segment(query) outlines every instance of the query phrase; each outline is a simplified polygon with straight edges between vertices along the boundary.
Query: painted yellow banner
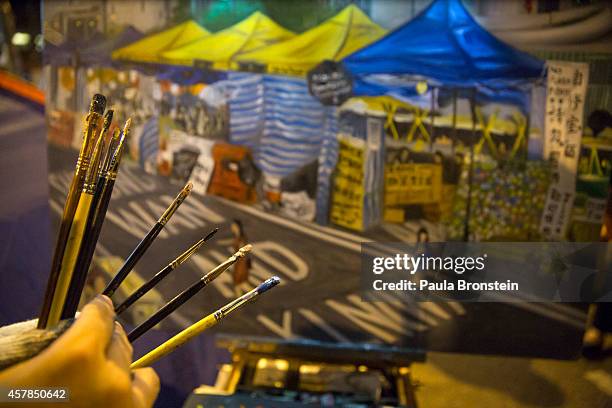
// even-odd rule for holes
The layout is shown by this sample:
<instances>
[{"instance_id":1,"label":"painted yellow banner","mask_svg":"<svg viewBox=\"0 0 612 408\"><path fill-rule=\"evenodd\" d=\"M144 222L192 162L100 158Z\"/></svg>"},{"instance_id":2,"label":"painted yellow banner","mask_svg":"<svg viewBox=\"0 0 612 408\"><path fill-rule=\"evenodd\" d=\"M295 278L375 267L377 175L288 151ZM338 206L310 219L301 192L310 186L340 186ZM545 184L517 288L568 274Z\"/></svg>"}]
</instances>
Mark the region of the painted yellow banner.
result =
<instances>
[{"instance_id":1,"label":"painted yellow banner","mask_svg":"<svg viewBox=\"0 0 612 408\"><path fill-rule=\"evenodd\" d=\"M363 228L363 204L365 191L364 184L365 144L359 139L339 136L339 149L338 158L332 190L330 213L330 221L335 224L350 229L361 231Z\"/></svg>"},{"instance_id":2,"label":"painted yellow banner","mask_svg":"<svg viewBox=\"0 0 612 408\"><path fill-rule=\"evenodd\" d=\"M406 163L402 164L394 164L385 166L385 206L438 203L441 199L442 181L442 168L440 164L420 163Z\"/></svg>"}]
</instances>

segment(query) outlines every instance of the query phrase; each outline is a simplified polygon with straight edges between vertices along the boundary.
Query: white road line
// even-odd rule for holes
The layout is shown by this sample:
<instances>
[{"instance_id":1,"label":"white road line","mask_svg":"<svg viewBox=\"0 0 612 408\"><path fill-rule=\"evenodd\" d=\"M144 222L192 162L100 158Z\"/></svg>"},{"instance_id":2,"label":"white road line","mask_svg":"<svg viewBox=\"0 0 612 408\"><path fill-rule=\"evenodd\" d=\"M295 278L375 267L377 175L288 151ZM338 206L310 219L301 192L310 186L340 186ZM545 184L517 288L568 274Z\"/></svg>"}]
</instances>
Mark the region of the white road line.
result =
<instances>
[{"instance_id":1,"label":"white road line","mask_svg":"<svg viewBox=\"0 0 612 408\"><path fill-rule=\"evenodd\" d=\"M452 316L440 306L434 302L430 301L424 301L418 303L420 309L428 311L431 314L435 316L440 319L447 320L451 320Z\"/></svg>"},{"instance_id":2,"label":"white road line","mask_svg":"<svg viewBox=\"0 0 612 408\"><path fill-rule=\"evenodd\" d=\"M318 327L336 340L347 343L351 342L350 340L337 330L326 322L319 316L315 313L310 310L302 308L297 309L301 315L307 320L314 325Z\"/></svg>"},{"instance_id":3,"label":"white road line","mask_svg":"<svg viewBox=\"0 0 612 408\"><path fill-rule=\"evenodd\" d=\"M585 373L584 378L594 384L597 388L608 396L612 396L612 376L602 369L595 370L590 370Z\"/></svg>"},{"instance_id":4,"label":"white road line","mask_svg":"<svg viewBox=\"0 0 612 408\"><path fill-rule=\"evenodd\" d=\"M586 326L586 314L569 306L554 302L548 302L541 299L519 299L516 294L510 295L504 293L486 292L482 296L496 302L506 302L511 305L525 309L553 319L559 321L569 324L574 327L582 329Z\"/></svg>"},{"instance_id":5,"label":"white road line","mask_svg":"<svg viewBox=\"0 0 612 408\"><path fill-rule=\"evenodd\" d=\"M361 253L361 245L355 242L356 239L362 239L366 242L370 241L367 238L343 232L341 234L351 238L352 242L348 242L336 236L331 236L327 233L335 234L337 231L328 227L322 227L315 224L309 225L289 220L277 215L270 214L250 206L244 205L219 197L208 196L226 205L273 223L280 225L325 241L350 250L356 252ZM514 306L567 324L576 328L584 328L584 323L585 315L568 306L550 303L527 303L524 301L513 299L510 296L502 294L491 294L491 297L498 301L505 301ZM386 255L394 253L393 249L378 244L377 249L381 252L373 252L373 255ZM453 305L455 309L460 309L461 305Z\"/></svg>"},{"instance_id":6,"label":"white road line","mask_svg":"<svg viewBox=\"0 0 612 408\"><path fill-rule=\"evenodd\" d=\"M60 204L58 204L55 200L51 199L50 198L49 202L51 209L57 213L60 217L63 215L63 209Z\"/></svg>"}]
</instances>

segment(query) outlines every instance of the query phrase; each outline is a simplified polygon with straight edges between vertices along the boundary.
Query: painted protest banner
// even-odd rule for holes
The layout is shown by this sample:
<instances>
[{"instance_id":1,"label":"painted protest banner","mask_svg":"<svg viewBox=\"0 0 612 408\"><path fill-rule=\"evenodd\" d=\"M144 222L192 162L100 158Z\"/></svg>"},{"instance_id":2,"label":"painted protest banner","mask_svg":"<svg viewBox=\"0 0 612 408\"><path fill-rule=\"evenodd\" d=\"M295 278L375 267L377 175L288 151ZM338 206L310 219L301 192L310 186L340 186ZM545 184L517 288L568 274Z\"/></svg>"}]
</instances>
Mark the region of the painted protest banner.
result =
<instances>
[{"instance_id":1,"label":"painted protest banner","mask_svg":"<svg viewBox=\"0 0 612 408\"><path fill-rule=\"evenodd\" d=\"M584 103L588 81L588 64L559 61L548 61L548 76L545 123L544 158L550 160L553 165L552 183L549 189L540 228L542 234L551 239L562 239L565 235L568 225L574 201L578 160L583 129L583 115Z\"/></svg>"},{"instance_id":2,"label":"painted protest banner","mask_svg":"<svg viewBox=\"0 0 612 408\"><path fill-rule=\"evenodd\" d=\"M340 134L338 137L339 148L337 165L332 186L332 195L330 213L330 220L334 224L355 230L363 230L363 201L365 192L364 185L365 145L366 144L364 140L349 136Z\"/></svg>"},{"instance_id":3,"label":"painted protest banner","mask_svg":"<svg viewBox=\"0 0 612 408\"><path fill-rule=\"evenodd\" d=\"M211 140L190 135L183 131L178 129L170 129L167 136L164 139L164 148L163 153L169 163L170 179L180 184L190 180L194 183L194 190L200 194L206 194L207 189L214 169L214 161L212 155L212 148L215 142Z\"/></svg>"},{"instance_id":4,"label":"painted protest banner","mask_svg":"<svg viewBox=\"0 0 612 408\"><path fill-rule=\"evenodd\" d=\"M399 205L422 204L435 203L439 202L441 198L442 178L442 166L438 164L418 163L396 163L385 166L385 205Z\"/></svg>"},{"instance_id":5,"label":"painted protest banner","mask_svg":"<svg viewBox=\"0 0 612 408\"><path fill-rule=\"evenodd\" d=\"M207 189L212 175L214 170L214 160L211 155L204 154L200 154L192 171L190 178L194 184L194 191L202 195L206 194Z\"/></svg>"}]
</instances>

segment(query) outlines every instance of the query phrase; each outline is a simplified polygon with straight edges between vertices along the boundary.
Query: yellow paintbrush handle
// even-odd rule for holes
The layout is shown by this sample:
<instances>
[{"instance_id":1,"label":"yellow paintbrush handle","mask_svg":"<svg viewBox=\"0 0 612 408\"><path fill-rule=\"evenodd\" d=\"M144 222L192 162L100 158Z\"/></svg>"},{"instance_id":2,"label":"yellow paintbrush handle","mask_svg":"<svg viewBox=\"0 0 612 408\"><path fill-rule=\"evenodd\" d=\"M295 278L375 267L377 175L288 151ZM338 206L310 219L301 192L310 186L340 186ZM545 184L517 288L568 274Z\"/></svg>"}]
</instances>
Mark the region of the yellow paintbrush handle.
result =
<instances>
[{"instance_id":1,"label":"yellow paintbrush handle","mask_svg":"<svg viewBox=\"0 0 612 408\"><path fill-rule=\"evenodd\" d=\"M219 320L218 311L209 315L182 331L131 364L130 368L133 369L145 367L150 365L179 347L207 329L217 324Z\"/></svg>"},{"instance_id":2,"label":"yellow paintbrush handle","mask_svg":"<svg viewBox=\"0 0 612 408\"><path fill-rule=\"evenodd\" d=\"M66 297L78 256L86 224L88 214L91 204L93 195L82 192L76 209L62 260L60 273L54 294L47 324L47 327L51 327L57 324L60 320Z\"/></svg>"}]
</instances>

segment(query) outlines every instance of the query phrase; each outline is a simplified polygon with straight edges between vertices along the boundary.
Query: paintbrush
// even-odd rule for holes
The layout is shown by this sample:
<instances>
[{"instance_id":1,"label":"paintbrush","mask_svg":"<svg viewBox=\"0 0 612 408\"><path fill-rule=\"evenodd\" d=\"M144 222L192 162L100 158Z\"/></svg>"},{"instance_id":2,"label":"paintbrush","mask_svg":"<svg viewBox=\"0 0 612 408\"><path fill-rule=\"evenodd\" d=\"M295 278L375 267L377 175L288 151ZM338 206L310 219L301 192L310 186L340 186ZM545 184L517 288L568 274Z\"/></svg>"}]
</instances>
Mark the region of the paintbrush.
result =
<instances>
[{"instance_id":1,"label":"paintbrush","mask_svg":"<svg viewBox=\"0 0 612 408\"><path fill-rule=\"evenodd\" d=\"M61 318L68 290L73 274L85 230L86 222L93 198L93 194L95 189L95 183L99 162L102 152L104 139L112 122L113 112L114 111L110 110L105 114L103 127L98 137L93 150L83 186L74 215L64 252L58 280L53 298L53 302L49 314L47 325L50 326L57 324Z\"/></svg>"},{"instance_id":2,"label":"paintbrush","mask_svg":"<svg viewBox=\"0 0 612 408\"><path fill-rule=\"evenodd\" d=\"M108 207L117 175L125 144L125 140L129 133L131 119L127 119L122 132L117 129L109 143L107 154L100 168L98 181L96 185L92 203L88 216L80 252L76 264L75 269L62 314L62 319L73 317L76 313L92 260Z\"/></svg>"},{"instance_id":3,"label":"paintbrush","mask_svg":"<svg viewBox=\"0 0 612 408\"><path fill-rule=\"evenodd\" d=\"M131 364L130 368L135 369L149 366L158 360L170 353L207 329L214 326L231 313L243 306L255 300L260 295L280 283L280 278L273 276L254 289L226 305L182 331Z\"/></svg>"},{"instance_id":4,"label":"paintbrush","mask_svg":"<svg viewBox=\"0 0 612 408\"><path fill-rule=\"evenodd\" d=\"M99 125L99 122L106 106L106 100L103 95L97 94L92 99L89 110L89 113L85 121L83 141L78 157L75 171L67 196L60 225L58 236L54 253L49 277L37 326L40 329L49 327L48 322L49 313L53 304L55 291L60 274L63 256L81 191L88 168L91 151Z\"/></svg>"},{"instance_id":5,"label":"paintbrush","mask_svg":"<svg viewBox=\"0 0 612 408\"><path fill-rule=\"evenodd\" d=\"M131 343L147 331L156 325L171 313L191 298L232 265L247 254L252 249L252 245L249 244L241 248L224 262L209 272L196 282L175 297L145 321L134 329L128 335L128 339Z\"/></svg>"}]
</instances>

